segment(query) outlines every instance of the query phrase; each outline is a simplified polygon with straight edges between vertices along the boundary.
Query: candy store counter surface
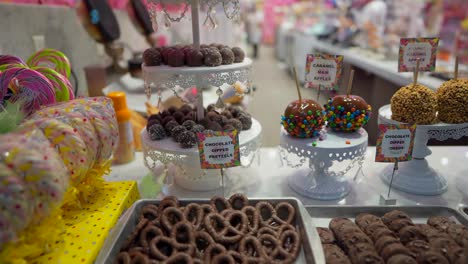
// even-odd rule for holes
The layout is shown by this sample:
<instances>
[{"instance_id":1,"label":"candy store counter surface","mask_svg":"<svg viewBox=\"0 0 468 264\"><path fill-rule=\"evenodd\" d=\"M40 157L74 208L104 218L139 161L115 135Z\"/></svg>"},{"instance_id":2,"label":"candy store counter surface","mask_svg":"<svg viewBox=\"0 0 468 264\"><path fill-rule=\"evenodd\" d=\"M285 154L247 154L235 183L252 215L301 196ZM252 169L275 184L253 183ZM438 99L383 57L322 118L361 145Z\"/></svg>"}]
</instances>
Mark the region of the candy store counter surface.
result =
<instances>
[{"instance_id":1,"label":"candy store counter surface","mask_svg":"<svg viewBox=\"0 0 468 264\"><path fill-rule=\"evenodd\" d=\"M378 205L380 195L386 195L388 191L388 186L382 182L379 176L389 163L374 163L375 153L375 147L368 147L362 172L353 184L350 194L341 200L327 201L320 201L306 198L291 190L286 179L296 170L283 165L282 167L278 148L261 148L259 162L254 161L250 168L234 168L228 170L226 184L224 192L227 197L239 191L250 197L296 197L306 205ZM461 206L468 206L468 146L461 146L457 147L431 147L432 155L426 158L432 167L442 173L448 179L448 191L441 195L431 196L412 195L395 190L391 191L391 198L397 199L397 205L431 205L448 206L454 208ZM142 153L138 153L134 162L124 165L114 166L111 174L106 179L110 181L133 180L141 181L148 172L147 168L143 165ZM195 192L186 190L176 186L170 186L165 189L168 193L183 198L206 198L222 194L222 189L206 192Z\"/></svg>"}]
</instances>

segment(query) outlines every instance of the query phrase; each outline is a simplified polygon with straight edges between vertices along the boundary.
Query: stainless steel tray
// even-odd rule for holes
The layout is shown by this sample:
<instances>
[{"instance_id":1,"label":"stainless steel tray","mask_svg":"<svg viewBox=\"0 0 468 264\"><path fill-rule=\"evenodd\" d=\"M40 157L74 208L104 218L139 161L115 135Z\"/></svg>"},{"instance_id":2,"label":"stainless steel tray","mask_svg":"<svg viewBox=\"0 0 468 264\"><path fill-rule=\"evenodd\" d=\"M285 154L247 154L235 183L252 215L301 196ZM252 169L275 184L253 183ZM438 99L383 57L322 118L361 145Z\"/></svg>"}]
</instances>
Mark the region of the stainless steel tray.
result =
<instances>
[{"instance_id":1,"label":"stainless steel tray","mask_svg":"<svg viewBox=\"0 0 468 264\"><path fill-rule=\"evenodd\" d=\"M320 241L313 241L309 240L318 236L316 229L310 226L310 222L308 217L307 212L301 202L295 198L284 198L280 199L276 198L249 198L250 204L253 205L260 201L268 201L272 203L284 202L288 202L296 208L296 227L297 227L302 239L302 249L296 263L324 263L323 251L322 253ZM95 262L96 263L101 263L110 264L114 263L115 258L126 240L137 224L139 213L144 206L150 204L158 204L160 200L143 199L138 201L128 209L110 232ZM209 199L179 199L180 203L183 205L193 202L202 204L209 203ZM317 255L314 250L319 250Z\"/></svg>"}]
</instances>

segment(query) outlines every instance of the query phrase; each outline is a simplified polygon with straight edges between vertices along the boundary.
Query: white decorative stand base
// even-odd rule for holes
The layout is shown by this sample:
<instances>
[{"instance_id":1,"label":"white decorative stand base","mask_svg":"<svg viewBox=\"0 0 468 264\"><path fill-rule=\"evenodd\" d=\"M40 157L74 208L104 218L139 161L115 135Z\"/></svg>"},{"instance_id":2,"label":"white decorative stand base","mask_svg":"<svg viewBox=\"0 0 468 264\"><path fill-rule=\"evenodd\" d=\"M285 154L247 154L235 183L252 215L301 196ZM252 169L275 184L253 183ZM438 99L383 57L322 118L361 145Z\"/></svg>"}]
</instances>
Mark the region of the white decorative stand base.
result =
<instances>
[{"instance_id":1,"label":"white decorative stand base","mask_svg":"<svg viewBox=\"0 0 468 264\"><path fill-rule=\"evenodd\" d=\"M333 200L343 198L350 192L351 188L350 179L346 175L358 162L358 170L355 175L360 171L366 153L368 136L366 131L362 129L354 133L337 133L330 130L322 130L323 140L319 140L319 137L305 139L295 138L288 135L282 127L280 139L280 148L282 159L286 162L289 167L298 168L309 162L309 168L299 169L294 172L289 178L289 185L292 189L300 194L310 198L321 200ZM344 169L338 172L329 171L332 167L336 169L340 166L339 162L351 162Z\"/></svg>"},{"instance_id":2,"label":"white decorative stand base","mask_svg":"<svg viewBox=\"0 0 468 264\"><path fill-rule=\"evenodd\" d=\"M201 169L200 164L198 148L194 147L187 149L182 148L179 144L175 142L170 138L157 141L151 141L145 128L141 134L145 166L154 172L156 166L161 165L165 167L168 173L166 183L171 184L173 179L176 184L185 189L196 191L210 191L221 187L221 175L220 170L209 170ZM261 145L261 134L262 128L258 120L252 119L252 126L250 130L242 131L239 135L241 162L242 166L250 166L255 157L257 152Z\"/></svg>"},{"instance_id":3,"label":"white decorative stand base","mask_svg":"<svg viewBox=\"0 0 468 264\"><path fill-rule=\"evenodd\" d=\"M468 123L458 124L452 124L438 123L433 125L418 125L416 129L413 152L413 160L408 162L403 162L399 163L399 168L395 173L392 188L413 194L424 195L436 195L444 193L447 189L447 181L442 174L430 167L425 157L429 156L432 152L427 146L428 140L432 138L440 141L444 141L450 138L454 139L458 139L464 136L468 136ZM402 124L391 119L391 110L390 105L385 105L379 109L379 124ZM389 184L393 168L393 164L386 167L381 175L383 181Z\"/></svg>"}]
</instances>

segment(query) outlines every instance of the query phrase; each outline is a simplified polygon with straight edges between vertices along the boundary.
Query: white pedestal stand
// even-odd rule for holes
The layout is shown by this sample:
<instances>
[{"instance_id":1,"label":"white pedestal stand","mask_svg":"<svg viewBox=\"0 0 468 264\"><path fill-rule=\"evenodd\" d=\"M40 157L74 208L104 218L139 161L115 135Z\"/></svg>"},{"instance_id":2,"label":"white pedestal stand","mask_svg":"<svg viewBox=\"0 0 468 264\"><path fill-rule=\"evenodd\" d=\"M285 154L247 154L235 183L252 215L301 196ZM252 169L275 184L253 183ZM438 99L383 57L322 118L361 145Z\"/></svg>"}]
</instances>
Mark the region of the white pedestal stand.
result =
<instances>
[{"instance_id":1,"label":"white pedestal stand","mask_svg":"<svg viewBox=\"0 0 468 264\"><path fill-rule=\"evenodd\" d=\"M367 148L368 134L363 128L354 133L337 133L330 130L321 130L324 138L321 142L318 137L306 139L297 138L289 136L285 130L281 127L280 144L280 148L281 156L288 166L294 168L300 168L308 161L308 168L298 169L289 177L289 185L295 191L307 197L320 200L333 200L342 198L348 194L351 188L349 178L345 177L357 163L358 169L355 175L357 175L361 169ZM330 170L333 165L338 165L335 167L343 167L342 161L349 164L344 169L338 172L334 172ZM312 146L315 141L317 146Z\"/></svg>"},{"instance_id":2,"label":"white pedestal stand","mask_svg":"<svg viewBox=\"0 0 468 264\"><path fill-rule=\"evenodd\" d=\"M418 125L416 130L413 153L413 160L406 162L399 163L399 169L396 171L392 185L393 188L409 193L421 195L437 195L443 193L447 190L447 181L443 175L439 172L430 167L425 157L429 156L432 152L427 146L428 139L435 139L439 141L444 141L450 138L454 139L458 139L464 136L468 136L468 123L458 124L452 124L438 123L433 125ZM400 122L391 119L391 110L390 105L385 105L379 109L379 124L400 124ZM393 164L386 167L381 175L383 181L389 184L392 174Z\"/></svg>"},{"instance_id":3,"label":"white pedestal stand","mask_svg":"<svg viewBox=\"0 0 468 264\"><path fill-rule=\"evenodd\" d=\"M199 154L197 146L187 149L180 147L179 143L174 142L170 137L159 141L151 141L145 129L141 133L144 158L144 163L151 171L155 172L155 169L159 164L164 166L169 178L166 182L171 183L173 178L177 185L189 190L198 191L207 191L216 189L221 187L221 177L220 170L207 170L201 169L200 165ZM251 129L241 132L239 136L241 160L241 164L246 167L250 165L254 159L261 145L261 133L262 129L260 124L257 120L252 119L253 123ZM174 170L167 170L172 165Z\"/></svg>"}]
</instances>

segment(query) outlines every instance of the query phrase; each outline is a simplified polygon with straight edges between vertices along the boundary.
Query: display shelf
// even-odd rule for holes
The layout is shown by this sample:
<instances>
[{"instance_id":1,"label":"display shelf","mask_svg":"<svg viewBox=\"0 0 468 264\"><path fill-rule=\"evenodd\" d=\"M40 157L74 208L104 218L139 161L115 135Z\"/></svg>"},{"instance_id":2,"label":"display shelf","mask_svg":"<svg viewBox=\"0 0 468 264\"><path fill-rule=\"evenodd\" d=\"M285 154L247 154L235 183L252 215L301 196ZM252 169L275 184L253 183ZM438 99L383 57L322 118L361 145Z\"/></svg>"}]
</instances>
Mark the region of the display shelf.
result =
<instances>
[{"instance_id":1,"label":"display shelf","mask_svg":"<svg viewBox=\"0 0 468 264\"><path fill-rule=\"evenodd\" d=\"M280 144L280 151L283 161L290 167L297 168L295 172L289 176L288 180L290 188L302 195L315 199L324 200L332 200L339 199L345 196L350 192L351 188L349 180L346 176L357 162L359 170L362 166L367 147L368 134L363 128L354 133L334 132L329 129L322 129L320 137L308 138L298 138L292 137L281 127ZM342 162L344 161L351 162L343 171L335 172L330 170L338 165L333 162ZM308 163L308 168L298 169ZM299 157L299 163L293 163L292 160L297 160Z\"/></svg>"},{"instance_id":2,"label":"display shelf","mask_svg":"<svg viewBox=\"0 0 468 264\"><path fill-rule=\"evenodd\" d=\"M396 189L410 193L422 195L437 195L445 192L448 186L446 177L443 171L434 170L425 158L433 153L427 146L428 139L435 139L439 141L444 141L448 139L459 139L464 136L468 136L468 123L456 124L437 123L432 125L417 125L414 142L413 155L413 160L399 164L399 169L396 171L392 186ZM390 105L385 105L379 109L379 124L400 124L402 123L391 119L392 114ZM386 167L381 175L382 180L388 184L390 182L393 170L393 164Z\"/></svg>"},{"instance_id":3,"label":"display shelf","mask_svg":"<svg viewBox=\"0 0 468 264\"><path fill-rule=\"evenodd\" d=\"M48 254L43 255L31 262L32 264L53 263L93 263L101 248L111 228L115 225L121 214L135 202L139 197L137 183L133 181L124 181L122 182L109 182L105 183L103 188L95 192L94 196L80 209L73 210L69 209L64 210L62 215L65 225L65 229L62 236L63 239L51 243L53 246Z\"/></svg>"},{"instance_id":4,"label":"display shelf","mask_svg":"<svg viewBox=\"0 0 468 264\"><path fill-rule=\"evenodd\" d=\"M186 189L190 190L203 191L216 189L220 187L220 170L204 170L200 168L199 152L197 147L187 148L183 148L171 138L155 141L150 140L145 128L141 133L145 167L146 166L153 172L157 165L162 163L166 167L171 164L178 168L173 176L177 184ZM248 130L242 131L239 135L239 139L241 159L241 164L246 167L251 165L257 151L261 145L261 136L262 128L259 122L252 118L252 127Z\"/></svg>"}]
</instances>

